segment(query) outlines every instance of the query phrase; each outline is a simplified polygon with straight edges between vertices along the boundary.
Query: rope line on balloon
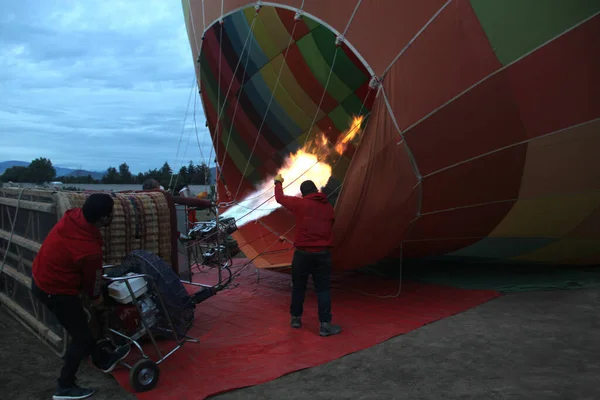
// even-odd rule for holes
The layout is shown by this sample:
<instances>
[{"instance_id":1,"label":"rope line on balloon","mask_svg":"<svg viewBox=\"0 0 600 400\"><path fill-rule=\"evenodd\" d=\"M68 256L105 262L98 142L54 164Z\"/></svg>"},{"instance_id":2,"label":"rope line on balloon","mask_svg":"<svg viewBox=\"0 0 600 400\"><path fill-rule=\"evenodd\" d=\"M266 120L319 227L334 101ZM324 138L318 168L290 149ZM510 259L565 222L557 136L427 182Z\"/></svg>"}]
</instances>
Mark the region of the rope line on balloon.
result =
<instances>
[{"instance_id":1,"label":"rope line on balloon","mask_svg":"<svg viewBox=\"0 0 600 400\"><path fill-rule=\"evenodd\" d=\"M244 55L244 52L247 48L247 56L244 68L244 73L240 88L239 87L235 107L231 125L230 124L229 134L226 145L223 158L223 163L224 163L228 149L233 128L233 120L237 112L244 82L245 81L247 68L250 58L252 41L251 43L250 38L253 33L258 13L255 13L249 30L246 37L244 44L230 82L223 105L218 111L218 121L220 121L224 113L225 107L225 102L226 102L234 82L238 70ZM216 171L215 182L218 182L222 174L223 164L219 164L215 162ZM214 135L211 135L211 140L214 142L216 138L218 143L218 132L215 128ZM218 146L215 159L218 159ZM226 187L228 194L230 190ZM247 46L249 42L251 46Z\"/></svg>"},{"instance_id":2,"label":"rope line on balloon","mask_svg":"<svg viewBox=\"0 0 600 400\"><path fill-rule=\"evenodd\" d=\"M219 21L219 56L218 67L217 90L217 113L220 114L220 109L223 108L227 100L225 97L224 101L222 106L221 104L221 88L220 84L221 80L222 50L222 39L224 24L221 14ZM207 167L204 172L205 176L205 182L207 182L208 176L208 171L210 168L213 149L217 155L218 153L219 142L218 137L220 118L217 118L215 125L214 132L210 135L212 144L210 148ZM217 202L218 200L218 190L217 192Z\"/></svg>"},{"instance_id":3,"label":"rope line on balloon","mask_svg":"<svg viewBox=\"0 0 600 400\"><path fill-rule=\"evenodd\" d=\"M252 43L250 39L255 27L257 14L255 13L243 46L230 82L225 95L225 99L221 108L219 103L217 106L217 121L220 121L225 109L225 102L226 102L230 92L245 51L248 49L247 53L246 62L244 66L244 75L248 67L248 63L250 59L250 50ZM216 171L215 182L218 182L220 177L222 174L222 166L218 166L218 162L215 162ZM229 147L229 140L231 137L231 132L233 129L233 123L229 130L229 135L225 149L225 153L223 156L223 163ZM235 118L241 95L241 87L238 92L233 118ZM213 144L219 132L215 129L213 134L208 133ZM205 175L204 177L206 183L208 179L208 171L205 169ZM225 184L225 188L229 194L229 190ZM212 155L212 145L211 147L211 157ZM248 47L248 43L250 43L250 47ZM218 158L218 154L216 154L216 158ZM242 83L243 85L243 78Z\"/></svg>"},{"instance_id":4,"label":"rope line on balloon","mask_svg":"<svg viewBox=\"0 0 600 400\"><path fill-rule=\"evenodd\" d=\"M214 132L210 136L213 145L216 141L215 163L216 171L215 182L217 182L222 174L222 168L218 163L218 150L219 146L218 133L219 122L220 122L224 112L226 102L234 82L236 74L242 59L244 52L248 46L249 40L254 31L259 8L255 7L256 11L255 13L241 52L230 82L222 106L219 98L217 105L218 116ZM234 114L238 112L237 111L241 94L241 87L238 93ZM224 157L228 150L229 142L233 125L231 125L229 137L226 146ZM247 58L245 68L246 70L250 57L250 49L248 49ZM205 183L208 179L208 168L205 172ZM221 18L221 36L224 22ZM219 94L220 92L220 67L219 65ZM211 150L209 158L212 158L212 154L213 146L211 146ZM222 38L220 41L220 57L222 52L221 49ZM216 193L216 200L218 203L218 190ZM226 190L229 193L227 186L225 185ZM244 70L244 78L246 73Z\"/></svg>"},{"instance_id":5,"label":"rope line on balloon","mask_svg":"<svg viewBox=\"0 0 600 400\"><path fill-rule=\"evenodd\" d=\"M238 92L233 115L231 119L230 128L224 152L222 162L217 169L217 174L216 181L218 182L219 177L222 176L223 171L229 146L234 123L238 108L240 99L247 76L247 69L250 57L252 42L250 42L250 46L248 48L246 61L244 65L243 77ZM227 98L240 64L245 50L251 36L254 32L254 29L258 13L255 13L242 50L239 57L228 91ZM219 118L222 117L220 113Z\"/></svg>"},{"instance_id":6,"label":"rope line on balloon","mask_svg":"<svg viewBox=\"0 0 600 400\"><path fill-rule=\"evenodd\" d=\"M194 130L196 135L196 139L201 155L203 162L207 167L205 170L205 185L207 182L207 176L210 165L206 163L206 159L203 153L199 138L198 133L196 117L196 96L194 96ZM199 46L196 32L195 27L194 18L192 8L189 0L188 1L188 5L192 27L192 32L194 37L194 41L196 45L196 51L198 55L197 61L198 65L198 70L201 71L200 46ZM204 33L206 29L205 17L204 0L202 0L202 20L203 28L202 41L204 38ZM198 81L196 85L201 86L201 81ZM198 95L200 97L200 89ZM175 185L176 187L177 180ZM179 172L178 175L179 178Z\"/></svg>"},{"instance_id":7,"label":"rope line on balloon","mask_svg":"<svg viewBox=\"0 0 600 400\"><path fill-rule=\"evenodd\" d=\"M294 37L294 33L296 29L298 20L297 18L294 18L294 25L287 44L285 53L281 64L279 70L276 80L274 88L271 93L270 99L264 114L255 139L252 149L243 172L234 197L234 201L236 200L240 190L241 186L249 165L256 149L257 144L262 130L264 126L265 121L274 98L275 93L279 85L280 80L283 69L286 63L287 56Z\"/></svg>"},{"instance_id":8,"label":"rope line on balloon","mask_svg":"<svg viewBox=\"0 0 600 400\"><path fill-rule=\"evenodd\" d=\"M398 60L408 49L414 42L425 30L441 13L453 0L447 0L437 11L420 29L409 41L394 58L390 64L386 67L381 76L381 81L386 76L389 71Z\"/></svg>"},{"instance_id":9,"label":"rope line on balloon","mask_svg":"<svg viewBox=\"0 0 600 400\"><path fill-rule=\"evenodd\" d=\"M189 108L194 87L196 84L196 76L194 75L190 89L185 113L182 125L180 137L175 158L175 163L176 165L178 160L182 139L184 134L187 118L189 112ZM168 187L172 189L173 176L172 172L171 175ZM188 144L190 135L191 137L191 132L188 136ZM185 157L185 152L182 158ZM177 176L179 178L179 172Z\"/></svg>"},{"instance_id":10,"label":"rope line on balloon","mask_svg":"<svg viewBox=\"0 0 600 400\"><path fill-rule=\"evenodd\" d=\"M199 99L200 95L200 93L198 93L197 98L195 94L194 99L194 108L193 113L194 127L197 144L204 164L208 165L210 165L206 163L206 159L204 156L198 133L196 117L197 112L196 109L197 99ZM205 185L206 183L206 172L205 170ZM210 163L210 158L209 161Z\"/></svg>"},{"instance_id":11,"label":"rope line on balloon","mask_svg":"<svg viewBox=\"0 0 600 400\"><path fill-rule=\"evenodd\" d=\"M384 90L382 90L384 100L389 114L393 123L401 137L401 139L398 143L398 145L403 144L409 157L409 160L416 178L419 183L417 219L420 218L423 199L423 189L422 182L423 178L420 173L419 169L413 154L404 137L404 133L400 128L390 103ZM393 66L406 52L410 47L421 35L436 19L450 4L453 0L447 0L429 19L409 41L401 50L383 72L379 80L382 82L387 74Z\"/></svg>"},{"instance_id":12,"label":"rope line on balloon","mask_svg":"<svg viewBox=\"0 0 600 400\"><path fill-rule=\"evenodd\" d=\"M344 40L344 38L355 16L358 9L362 2L362 0L358 0L356 5L347 23L343 33L337 37L335 42L336 46L333 57L332 61L326 81L318 106L317 106L313 120L305 138L304 145L305 147L308 140L311 135L313 127L315 124L323 101L326 94L337 58L338 52L340 47Z\"/></svg>"},{"instance_id":13,"label":"rope line on balloon","mask_svg":"<svg viewBox=\"0 0 600 400\"><path fill-rule=\"evenodd\" d=\"M204 4L205 6L204 0L202 0L202 10L203 28L203 34L206 30L205 13L205 9Z\"/></svg>"},{"instance_id":14,"label":"rope line on balloon","mask_svg":"<svg viewBox=\"0 0 600 400\"><path fill-rule=\"evenodd\" d=\"M218 84L217 109L221 108L221 114L225 106L226 101L227 103L227 96L225 96L222 106L220 100L221 92L221 88L220 84L221 80L222 64L222 49L224 22L223 16L224 4L224 0L221 0L221 13L219 22L220 26L219 39L219 53L218 76ZM212 157L212 152L214 147L215 151L215 167L217 163L220 141L218 137L220 118L218 118L216 123L215 130L216 146L210 146L209 163L208 165L210 169L210 164ZM205 169L205 182L207 182L209 169ZM218 203L218 193L216 193L216 200ZM255 19L256 13L253 19ZM234 77L232 77L233 82ZM213 140L213 145L215 142Z\"/></svg>"},{"instance_id":15,"label":"rope line on balloon","mask_svg":"<svg viewBox=\"0 0 600 400\"><path fill-rule=\"evenodd\" d=\"M187 1L190 15L190 20L192 27L192 31L194 38L196 49L197 54L201 53L200 52L200 48L198 42L196 33L195 29L195 25L194 21L192 8L191 5L190 0ZM202 4L203 24L203 28L204 26L204 0L202 0Z\"/></svg>"},{"instance_id":16,"label":"rope line on balloon","mask_svg":"<svg viewBox=\"0 0 600 400\"><path fill-rule=\"evenodd\" d=\"M423 187L422 183L424 179L421 174L416 161L412 152L408 144L404 138L404 134L400 128L396 118L386 94L385 89L381 85L381 90L386 107L386 108L395 127L400 135L402 139L400 143L404 144L404 147L407 154L414 173L418 183L417 215L417 220L421 215L422 206L423 200Z\"/></svg>"}]
</instances>

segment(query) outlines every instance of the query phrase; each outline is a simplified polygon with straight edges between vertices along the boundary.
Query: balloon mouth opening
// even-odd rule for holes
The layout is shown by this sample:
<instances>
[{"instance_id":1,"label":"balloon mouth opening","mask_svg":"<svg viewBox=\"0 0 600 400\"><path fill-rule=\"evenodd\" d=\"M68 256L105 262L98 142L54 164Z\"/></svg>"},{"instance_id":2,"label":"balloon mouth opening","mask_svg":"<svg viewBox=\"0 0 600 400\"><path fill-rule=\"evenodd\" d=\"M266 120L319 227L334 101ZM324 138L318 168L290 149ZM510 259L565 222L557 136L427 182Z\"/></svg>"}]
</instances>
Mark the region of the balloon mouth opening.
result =
<instances>
[{"instance_id":1,"label":"balloon mouth opening","mask_svg":"<svg viewBox=\"0 0 600 400\"><path fill-rule=\"evenodd\" d=\"M247 199L262 191L272 196L272 179L280 171L285 177L286 194L300 195L299 186L304 180L311 179L335 204L347 172L360 141L360 135L374 101L375 92L370 85L372 77L360 55L326 24L313 16L283 7L261 5L258 14L253 4L224 16L222 22L216 20L205 32L199 58L201 94L209 128L212 134L217 130L214 147L219 147L217 161L221 167L224 179L217 182L223 201Z\"/></svg>"}]
</instances>

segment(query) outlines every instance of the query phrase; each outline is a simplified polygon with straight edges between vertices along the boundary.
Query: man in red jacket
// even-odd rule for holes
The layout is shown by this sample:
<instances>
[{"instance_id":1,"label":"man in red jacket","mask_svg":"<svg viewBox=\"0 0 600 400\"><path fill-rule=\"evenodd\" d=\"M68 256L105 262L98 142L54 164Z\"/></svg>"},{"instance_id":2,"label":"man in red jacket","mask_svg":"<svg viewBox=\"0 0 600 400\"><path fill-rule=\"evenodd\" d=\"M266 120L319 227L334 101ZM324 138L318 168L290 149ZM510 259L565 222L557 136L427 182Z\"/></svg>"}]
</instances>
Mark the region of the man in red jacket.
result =
<instances>
[{"instance_id":1,"label":"man in red jacket","mask_svg":"<svg viewBox=\"0 0 600 400\"><path fill-rule=\"evenodd\" d=\"M331 260L330 249L333 245L332 227L334 220L334 209L324 194L319 192L315 184L310 180L304 181L300 187L302 198L284 195L282 186L284 179L279 174L275 178L275 198L277 202L294 214L296 222L296 239L294 243L295 250L292 263L292 282L293 286L290 310L291 316L291 327L300 329L306 288L309 275L312 275L318 300L318 312L320 324L320 336L326 336L334 335L341 332L341 327L331 324L331 293L330 289L331 271Z\"/></svg>"},{"instance_id":2,"label":"man in red jacket","mask_svg":"<svg viewBox=\"0 0 600 400\"><path fill-rule=\"evenodd\" d=\"M130 347L124 346L111 353L103 350L96 344L88 324L88 319L79 296L83 291L90 297L94 305L100 305L103 301L101 293L102 265L102 252L103 240L99 228L111 224L114 202L110 194L94 193L87 198L82 208L68 210L47 236L34 260L32 268L32 292L56 317L70 335L72 340L64 357L64 364L57 382L58 387L53 397L54 400L71 399L83 399L94 395L94 390L80 387L75 384L77 370L84 357L90 355L94 364L104 372L111 372L118 363L128 355Z\"/></svg>"}]
</instances>

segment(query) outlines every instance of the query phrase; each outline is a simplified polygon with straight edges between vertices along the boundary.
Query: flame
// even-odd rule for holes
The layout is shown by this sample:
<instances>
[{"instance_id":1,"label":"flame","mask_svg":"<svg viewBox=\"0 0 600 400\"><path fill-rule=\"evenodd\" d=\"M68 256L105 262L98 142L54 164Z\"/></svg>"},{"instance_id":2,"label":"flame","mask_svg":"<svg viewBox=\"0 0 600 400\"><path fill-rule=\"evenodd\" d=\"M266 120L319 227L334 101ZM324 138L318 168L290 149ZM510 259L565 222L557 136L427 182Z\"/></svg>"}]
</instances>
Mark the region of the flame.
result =
<instances>
[{"instance_id":1,"label":"flame","mask_svg":"<svg viewBox=\"0 0 600 400\"><path fill-rule=\"evenodd\" d=\"M325 134L319 133L313 141L307 143L299 150L287 158L278 172L284 177L284 193L289 196L301 196L300 185L304 180L312 180L319 189L326 185L332 173L332 167L326 162L328 157L335 153L341 156L351 141L360 134L364 116L353 117L349 129L341 134L335 144L331 143ZM273 193L273 182L275 175L268 177L249 195L240 202L223 213L223 218L234 217L239 227L268 215L281 206L275 200Z\"/></svg>"},{"instance_id":2,"label":"flame","mask_svg":"<svg viewBox=\"0 0 600 400\"><path fill-rule=\"evenodd\" d=\"M342 134L338 140L335 149L338 154L342 155L347 148L348 143L354 139L360 133L362 124L364 116L360 115L362 116L354 117L349 129L345 135Z\"/></svg>"}]
</instances>

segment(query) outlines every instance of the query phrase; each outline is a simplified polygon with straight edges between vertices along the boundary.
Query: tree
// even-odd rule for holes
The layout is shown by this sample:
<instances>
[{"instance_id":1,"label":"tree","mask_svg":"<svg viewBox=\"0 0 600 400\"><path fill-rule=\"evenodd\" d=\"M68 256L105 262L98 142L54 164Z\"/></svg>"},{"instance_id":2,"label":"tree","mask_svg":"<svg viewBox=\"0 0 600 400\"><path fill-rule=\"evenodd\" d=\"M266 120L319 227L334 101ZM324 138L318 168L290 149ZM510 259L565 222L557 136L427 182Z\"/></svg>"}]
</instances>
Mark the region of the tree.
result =
<instances>
[{"instance_id":1,"label":"tree","mask_svg":"<svg viewBox=\"0 0 600 400\"><path fill-rule=\"evenodd\" d=\"M135 183L135 181L127 163L122 163L119 167L119 171L120 183L125 184L130 184Z\"/></svg>"},{"instance_id":2,"label":"tree","mask_svg":"<svg viewBox=\"0 0 600 400\"><path fill-rule=\"evenodd\" d=\"M109 167L106 174L105 175L102 179L102 183L107 184L118 184L120 180L120 177L118 171L113 167Z\"/></svg>"},{"instance_id":3,"label":"tree","mask_svg":"<svg viewBox=\"0 0 600 400\"><path fill-rule=\"evenodd\" d=\"M180 169L178 176L178 178L176 178L177 182L188 182L190 181L190 177L188 173L188 168L187 168L184 166L183 165Z\"/></svg>"},{"instance_id":4,"label":"tree","mask_svg":"<svg viewBox=\"0 0 600 400\"><path fill-rule=\"evenodd\" d=\"M44 158L35 158L30 164L27 168L26 176L27 180L33 183L39 184L45 182L53 181L56 176L56 171L52 164L51 160Z\"/></svg>"},{"instance_id":5,"label":"tree","mask_svg":"<svg viewBox=\"0 0 600 400\"><path fill-rule=\"evenodd\" d=\"M211 173L210 169L207 164L203 162L202 164L196 167L196 169L193 179L192 177L192 182L193 184L202 185L207 185L210 183L211 179Z\"/></svg>"},{"instance_id":6,"label":"tree","mask_svg":"<svg viewBox=\"0 0 600 400\"><path fill-rule=\"evenodd\" d=\"M8 168L0 178L3 181L9 181L33 183L38 184L55 180L56 175L56 171L49 159L43 158L35 158L27 167L19 166Z\"/></svg>"},{"instance_id":7,"label":"tree","mask_svg":"<svg viewBox=\"0 0 600 400\"><path fill-rule=\"evenodd\" d=\"M158 175L157 179L163 187L168 187L170 179L172 174L172 170L168 163L169 162L165 162L161 168Z\"/></svg>"},{"instance_id":8,"label":"tree","mask_svg":"<svg viewBox=\"0 0 600 400\"><path fill-rule=\"evenodd\" d=\"M6 182L12 181L13 182L23 182L24 180L25 174L27 170L27 167L21 166L14 166L6 169L0 178L1 181Z\"/></svg>"}]
</instances>

